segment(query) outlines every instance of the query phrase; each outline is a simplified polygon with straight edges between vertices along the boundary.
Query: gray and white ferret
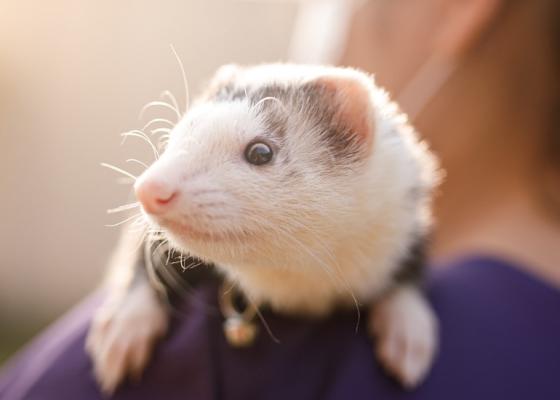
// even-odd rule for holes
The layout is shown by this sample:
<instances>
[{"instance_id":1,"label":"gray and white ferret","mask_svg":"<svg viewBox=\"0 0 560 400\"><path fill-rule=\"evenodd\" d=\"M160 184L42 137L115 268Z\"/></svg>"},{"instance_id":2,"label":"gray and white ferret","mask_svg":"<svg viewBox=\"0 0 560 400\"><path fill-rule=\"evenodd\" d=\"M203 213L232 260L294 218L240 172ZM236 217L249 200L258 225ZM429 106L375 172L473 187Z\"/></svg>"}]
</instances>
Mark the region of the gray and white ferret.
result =
<instances>
[{"instance_id":1,"label":"gray and white ferret","mask_svg":"<svg viewBox=\"0 0 560 400\"><path fill-rule=\"evenodd\" d=\"M174 127L164 153L136 181L134 187L148 229L159 230L171 247L212 264L256 306L266 305L277 313L315 316L325 316L336 307L352 307L355 302L372 305L368 323L375 340L375 350L383 366L407 387L416 387L428 374L437 346L437 321L422 294L416 272L423 265L421 246L430 229L430 201L438 178L437 162L396 107L368 74L348 68L272 64L252 67L222 66L205 92ZM94 317L86 344L101 388L111 394L125 377L139 375L149 361L154 341L166 332L170 314L144 270L137 248L140 237L125 230L112 262L107 299Z\"/></svg>"}]
</instances>

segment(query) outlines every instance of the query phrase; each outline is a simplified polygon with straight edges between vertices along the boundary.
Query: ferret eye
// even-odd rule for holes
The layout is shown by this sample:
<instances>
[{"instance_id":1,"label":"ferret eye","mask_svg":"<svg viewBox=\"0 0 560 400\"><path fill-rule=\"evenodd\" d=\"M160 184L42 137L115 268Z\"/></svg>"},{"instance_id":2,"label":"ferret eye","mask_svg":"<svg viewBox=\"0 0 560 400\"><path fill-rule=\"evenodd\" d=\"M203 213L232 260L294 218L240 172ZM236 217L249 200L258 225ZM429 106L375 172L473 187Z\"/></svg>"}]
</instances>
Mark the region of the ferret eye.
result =
<instances>
[{"instance_id":1,"label":"ferret eye","mask_svg":"<svg viewBox=\"0 0 560 400\"><path fill-rule=\"evenodd\" d=\"M271 148L267 144L260 142L256 142L248 145L245 151L245 157L247 161L251 164L259 166L270 162L273 156L273 152Z\"/></svg>"}]
</instances>

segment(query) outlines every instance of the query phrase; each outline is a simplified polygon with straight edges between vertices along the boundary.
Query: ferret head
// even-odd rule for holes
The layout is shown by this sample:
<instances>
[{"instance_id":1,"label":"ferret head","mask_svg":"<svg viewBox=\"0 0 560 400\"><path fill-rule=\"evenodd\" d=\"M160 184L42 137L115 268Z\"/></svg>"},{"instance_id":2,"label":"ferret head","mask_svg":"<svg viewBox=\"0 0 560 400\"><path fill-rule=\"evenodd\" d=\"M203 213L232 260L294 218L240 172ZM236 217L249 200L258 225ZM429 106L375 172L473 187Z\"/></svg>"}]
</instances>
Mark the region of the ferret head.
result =
<instances>
[{"instance_id":1,"label":"ferret head","mask_svg":"<svg viewBox=\"0 0 560 400\"><path fill-rule=\"evenodd\" d=\"M363 202L366 197L373 203L367 177L370 163L376 144L376 120L372 101L373 83L369 76L350 69L269 65L243 69L233 66L222 67L210 84L210 88L189 111L173 130L165 153L136 181L135 192L149 220L163 230L173 246L206 260L221 264L290 267L310 260L309 250L334 245L345 237L358 234L365 220Z\"/></svg>"}]
</instances>

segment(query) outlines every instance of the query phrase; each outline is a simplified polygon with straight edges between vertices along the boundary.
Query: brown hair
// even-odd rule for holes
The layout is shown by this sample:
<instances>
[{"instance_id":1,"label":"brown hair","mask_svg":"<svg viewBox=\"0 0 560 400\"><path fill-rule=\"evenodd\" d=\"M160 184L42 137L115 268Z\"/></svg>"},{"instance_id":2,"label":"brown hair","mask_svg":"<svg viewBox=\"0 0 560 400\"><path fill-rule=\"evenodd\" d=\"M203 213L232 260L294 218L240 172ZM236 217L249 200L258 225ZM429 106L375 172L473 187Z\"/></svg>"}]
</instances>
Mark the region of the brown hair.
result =
<instances>
[{"instance_id":1,"label":"brown hair","mask_svg":"<svg viewBox=\"0 0 560 400\"><path fill-rule=\"evenodd\" d=\"M549 159L560 170L560 76L556 76L556 83L554 88L556 97L555 105L552 109L552 123L548 135L548 140L547 147ZM552 32L551 31L553 41L552 46L553 57L555 63L554 70L560 72L560 2L557 0L550 0L550 4L554 9L552 13L550 13L551 17L550 25Z\"/></svg>"},{"instance_id":2,"label":"brown hair","mask_svg":"<svg viewBox=\"0 0 560 400\"><path fill-rule=\"evenodd\" d=\"M545 134L543 145L544 177L543 193L546 204L556 215L560 220L560 107L560 72L550 79L553 103L549 106L549 119L548 128ZM549 19L545 25L549 31L547 33L550 38L549 46L550 52L550 59L553 64L552 71L560 71L560 1L556 0L549 0L546 14Z\"/></svg>"}]
</instances>

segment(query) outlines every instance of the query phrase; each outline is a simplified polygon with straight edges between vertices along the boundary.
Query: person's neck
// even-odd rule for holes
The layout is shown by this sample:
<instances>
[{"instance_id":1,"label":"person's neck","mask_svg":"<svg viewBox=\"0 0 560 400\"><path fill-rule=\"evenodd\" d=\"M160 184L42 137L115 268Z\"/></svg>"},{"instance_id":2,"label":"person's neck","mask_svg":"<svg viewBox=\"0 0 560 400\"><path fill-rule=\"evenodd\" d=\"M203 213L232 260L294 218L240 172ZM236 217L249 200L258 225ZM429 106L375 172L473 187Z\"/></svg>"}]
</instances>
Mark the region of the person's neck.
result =
<instances>
[{"instance_id":1,"label":"person's neck","mask_svg":"<svg viewBox=\"0 0 560 400\"><path fill-rule=\"evenodd\" d=\"M509 260L528 272L560 289L560 224L558 220L546 214L535 197L530 196L528 188L516 186L505 180L500 181L482 180L476 182L457 179L462 185L444 185L443 190L444 194L436 204L436 220L441 221L435 231L432 253L432 260L444 261L467 255L487 255Z\"/></svg>"}]
</instances>

